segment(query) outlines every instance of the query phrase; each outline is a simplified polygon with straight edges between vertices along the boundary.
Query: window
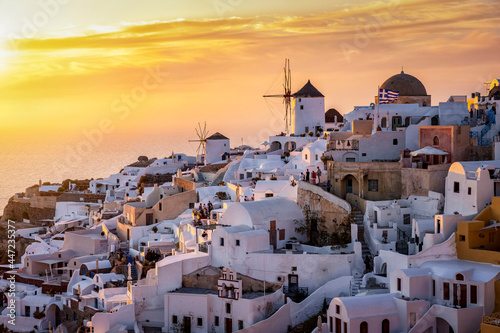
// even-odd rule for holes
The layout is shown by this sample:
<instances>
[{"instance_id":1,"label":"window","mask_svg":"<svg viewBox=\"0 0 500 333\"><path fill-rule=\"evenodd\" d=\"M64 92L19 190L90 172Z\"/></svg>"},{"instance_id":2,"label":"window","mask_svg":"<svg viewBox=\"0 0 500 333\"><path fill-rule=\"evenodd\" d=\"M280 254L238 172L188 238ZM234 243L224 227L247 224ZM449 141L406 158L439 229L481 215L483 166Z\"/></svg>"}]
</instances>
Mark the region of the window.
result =
<instances>
[{"instance_id":1,"label":"window","mask_svg":"<svg viewBox=\"0 0 500 333\"><path fill-rule=\"evenodd\" d=\"M459 235L459 241L465 241L466 237L465 239L465 235Z\"/></svg>"},{"instance_id":2,"label":"window","mask_svg":"<svg viewBox=\"0 0 500 333\"><path fill-rule=\"evenodd\" d=\"M445 300L449 300L450 298L449 288L449 284L448 282L444 282L443 285L443 299Z\"/></svg>"},{"instance_id":3,"label":"window","mask_svg":"<svg viewBox=\"0 0 500 333\"><path fill-rule=\"evenodd\" d=\"M401 278L397 278L397 291L401 291Z\"/></svg>"},{"instance_id":4,"label":"window","mask_svg":"<svg viewBox=\"0 0 500 333\"><path fill-rule=\"evenodd\" d=\"M301 98L299 98L299 102L301 102Z\"/></svg>"},{"instance_id":5,"label":"window","mask_svg":"<svg viewBox=\"0 0 500 333\"><path fill-rule=\"evenodd\" d=\"M279 232L279 240L285 240L285 229L280 229Z\"/></svg>"},{"instance_id":6,"label":"window","mask_svg":"<svg viewBox=\"0 0 500 333\"><path fill-rule=\"evenodd\" d=\"M243 180L245 176L243 175L245 174L240 174L239 177L240 180Z\"/></svg>"},{"instance_id":7,"label":"window","mask_svg":"<svg viewBox=\"0 0 500 333\"><path fill-rule=\"evenodd\" d=\"M75 310L74 315L74 321L77 321L77 314Z\"/></svg>"},{"instance_id":8,"label":"window","mask_svg":"<svg viewBox=\"0 0 500 333\"><path fill-rule=\"evenodd\" d=\"M340 314L340 306L338 305L336 305L336 314Z\"/></svg>"},{"instance_id":9,"label":"window","mask_svg":"<svg viewBox=\"0 0 500 333\"><path fill-rule=\"evenodd\" d=\"M221 237L220 240L220 246L224 246L224 238Z\"/></svg>"},{"instance_id":10,"label":"window","mask_svg":"<svg viewBox=\"0 0 500 333\"><path fill-rule=\"evenodd\" d=\"M470 303L473 304L477 304L477 286L473 285L471 285L470 288Z\"/></svg>"},{"instance_id":11,"label":"window","mask_svg":"<svg viewBox=\"0 0 500 333\"><path fill-rule=\"evenodd\" d=\"M378 192L378 180L370 180L369 178L368 183L368 191L373 191Z\"/></svg>"},{"instance_id":12,"label":"window","mask_svg":"<svg viewBox=\"0 0 500 333\"><path fill-rule=\"evenodd\" d=\"M393 145L398 145L398 139L393 139Z\"/></svg>"},{"instance_id":13,"label":"window","mask_svg":"<svg viewBox=\"0 0 500 333\"><path fill-rule=\"evenodd\" d=\"M309 159L308 158L308 155L306 153L305 155L305 160Z\"/></svg>"},{"instance_id":14,"label":"window","mask_svg":"<svg viewBox=\"0 0 500 333\"><path fill-rule=\"evenodd\" d=\"M316 153L315 158L315 160L318 161L318 155Z\"/></svg>"},{"instance_id":15,"label":"window","mask_svg":"<svg viewBox=\"0 0 500 333\"><path fill-rule=\"evenodd\" d=\"M177 316L176 315L172 315L172 324L177 324L178 322Z\"/></svg>"},{"instance_id":16,"label":"window","mask_svg":"<svg viewBox=\"0 0 500 333\"><path fill-rule=\"evenodd\" d=\"M455 279L460 281L464 281L464 277L463 274L459 273L457 274L456 275Z\"/></svg>"},{"instance_id":17,"label":"window","mask_svg":"<svg viewBox=\"0 0 500 333\"><path fill-rule=\"evenodd\" d=\"M195 204L193 203L189 203L189 208L192 209L194 208Z\"/></svg>"},{"instance_id":18,"label":"window","mask_svg":"<svg viewBox=\"0 0 500 333\"><path fill-rule=\"evenodd\" d=\"M271 197L275 196L274 195L273 193L266 193L265 196L266 198Z\"/></svg>"},{"instance_id":19,"label":"window","mask_svg":"<svg viewBox=\"0 0 500 333\"><path fill-rule=\"evenodd\" d=\"M297 267L296 266L292 266L291 270L293 271L297 271Z\"/></svg>"},{"instance_id":20,"label":"window","mask_svg":"<svg viewBox=\"0 0 500 333\"><path fill-rule=\"evenodd\" d=\"M404 224L410 224L411 222L411 214L403 214L403 218Z\"/></svg>"},{"instance_id":21,"label":"window","mask_svg":"<svg viewBox=\"0 0 500 333\"><path fill-rule=\"evenodd\" d=\"M468 195L471 195L471 187L468 187Z\"/></svg>"},{"instance_id":22,"label":"window","mask_svg":"<svg viewBox=\"0 0 500 333\"><path fill-rule=\"evenodd\" d=\"M432 296L435 296L436 284L436 282L433 278L432 283Z\"/></svg>"},{"instance_id":23,"label":"window","mask_svg":"<svg viewBox=\"0 0 500 333\"><path fill-rule=\"evenodd\" d=\"M238 320L238 330L242 330L244 328L244 324L242 320Z\"/></svg>"},{"instance_id":24,"label":"window","mask_svg":"<svg viewBox=\"0 0 500 333\"><path fill-rule=\"evenodd\" d=\"M61 258L61 254L58 254L58 258Z\"/></svg>"},{"instance_id":25,"label":"window","mask_svg":"<svg viewBox=\"0 0 500 333\"><path fill-rule=\"evenodd\" d=\"M346 162L355 162L355 158L346 158Z\"/></svg>"},{"instance_id":26,"label":"window","mask_svg":"<svg viewBox=\"0 0 500 333\"><path fill-rule=\"evenodd\" d=\"M160 201L159 206L159 211L162 211L162 204Z\"/></svg>"},{"instance_id":27,"label":"window","mask_svg":"<svg viewBox=\"0 0 500 333\"><path fill-rule=\"evenodd\" d=\"M226 303L226 313L229 314L231 313L231 305L230 303Z\"/></svg>"},{"instance_id":28,"label":"window","mask_svg":"<svg viewBox=\"0 0 500 333\"><path fill-rule=\"evenodd\" d=\"M217 328L219 325L219 316L215 316L214 324Z\"/></svg>"},{"instance_id":29,"label":"window","mask_svg":"<svg viewBox=\"0 0 500 333\"><path fill-rule=\"evenodd\" d=\"M433 145L435 146L439 146L439 138L436 136L434 136L433 139Z\"/></svg>"},{"instance_id":30,"label":"window","mask_svg":"<svg viewBox=\"0 0 500 333\"><path fill-rule=\"evenodd\" d=\"M202 317L198 317L197 320L197 326L201 327L202 325L203 327L203 319Z\"/></svg>"},{"instance_id":31,"label":"window","mask_svg":"<svg viewBox=\"0 0 500 333\"><path fill-rule=\"evenodd\" d=\"M347 333L348 332L347 327L347 322L344 322L344 332Z\"/></svg>"},{"instance_id":32,"label":"window","mask_svg":"<svg viewBox=\"0 0 500 333\"><path fill-rule=\"evenodd\" d=\"M454 193L460 193L460 183L458 182L454 182Z\"/></svg>"},{"instance_id":33,"label":"window","mask_svg":"<svg viewBox=\"0 0 500 333\"><path fill-rule=\"evenodd\" d=\"M236 241L236 246L240 246L240 241L238 238Z\"/></svg>"},{"instance_id":34,"label":"window","mask_svg":"<svg viewBox=\"0 0 500 333\"><path fill-rule=\"evenodd\" d=\"M366 153L362 153L362 156L366 156Z\"/></svg>"},{"instance_id":35,"label":"window","mask_svg":"<svg viewBox=\"0 0 500 333\"><path fill-rule=\"evenodd\" d=\"M300 105L300 110L303 110L304 108L304 106L302 105Z\"/></svg>"}]
</instances>

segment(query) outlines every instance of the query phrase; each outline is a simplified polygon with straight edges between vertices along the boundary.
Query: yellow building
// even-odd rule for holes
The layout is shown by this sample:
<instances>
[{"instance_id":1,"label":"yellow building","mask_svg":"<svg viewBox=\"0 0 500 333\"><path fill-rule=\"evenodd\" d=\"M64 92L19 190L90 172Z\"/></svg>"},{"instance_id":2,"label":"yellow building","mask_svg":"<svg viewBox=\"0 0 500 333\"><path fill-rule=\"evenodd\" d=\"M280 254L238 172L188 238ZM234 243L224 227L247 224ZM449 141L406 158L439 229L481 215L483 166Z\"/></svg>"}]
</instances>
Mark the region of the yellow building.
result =
<instances>
[{"instance_id":1,"label":"yellow building","mask_svg":"<svg viewBox=\"0 0 500 333\"><path fill-rule=\"evenodd\" d=\"M500 265L500 197L492 197L492 204L484 209L471 221L462 221L458 223L456 235L456 240L457 256L459 259ZM495 281L495 307L493 313L483 317L481 328L481 333L500 333L500 281Z\"/></svg>"}]
</instances>

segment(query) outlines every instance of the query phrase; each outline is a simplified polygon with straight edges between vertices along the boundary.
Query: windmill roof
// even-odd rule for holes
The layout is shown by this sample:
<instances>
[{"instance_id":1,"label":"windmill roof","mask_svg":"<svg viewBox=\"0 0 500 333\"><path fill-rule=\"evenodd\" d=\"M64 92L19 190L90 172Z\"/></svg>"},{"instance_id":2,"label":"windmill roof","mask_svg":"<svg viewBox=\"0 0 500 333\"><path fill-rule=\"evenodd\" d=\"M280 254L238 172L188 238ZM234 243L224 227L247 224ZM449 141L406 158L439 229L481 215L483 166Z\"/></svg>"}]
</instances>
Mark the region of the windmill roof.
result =
<instances>
[{"instance_id":1,"label":"windmill roof","mask_svg":"<svg viewBox=\"0 0 500 333\"><path fill-rule=\"evenodd\" d=\"M228 138L222 134L218 132L215 133L206 139L209 140L229 140L229 138Z\"/></svg>"},{"instance_id":2,"label":"windmill roof","mask_svg":"<svg viewBox=\"0 0 500 333\"><path fill-rule=\"evenodd\" d=\"M311 84L310 80L308 80L308 82L298 91L292 96L297 97L324 97L324 95L320 92Z\"/></svg>"}]
</instances>

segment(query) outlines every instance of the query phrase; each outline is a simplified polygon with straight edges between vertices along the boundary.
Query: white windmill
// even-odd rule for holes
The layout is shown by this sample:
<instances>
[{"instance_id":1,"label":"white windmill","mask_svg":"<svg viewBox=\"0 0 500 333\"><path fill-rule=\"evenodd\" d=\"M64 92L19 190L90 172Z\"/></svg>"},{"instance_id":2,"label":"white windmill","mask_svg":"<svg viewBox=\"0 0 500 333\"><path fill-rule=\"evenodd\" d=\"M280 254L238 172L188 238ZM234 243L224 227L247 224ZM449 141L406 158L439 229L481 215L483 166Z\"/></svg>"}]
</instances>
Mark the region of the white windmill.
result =
<instances>
[{"instance_id":1,"label":"white windmill","mask_svg":"<svg viewBox=\"0 0 500 333\"><path fill-rule=\"evenodd\" d=\"M207 157L206 150L206 142L208 134L208 132L206 128L206 121L204 124L203 130L200 123L198 123L198 128L195 128L196 133L198 137L198 139L193 140L189 140L189 142L199 142L199 145L196 151L197 152L196 159L196 167L198 164L198 156L203 155L203 164L206 165L206 155Z\"/></svg>"}]
</instances>

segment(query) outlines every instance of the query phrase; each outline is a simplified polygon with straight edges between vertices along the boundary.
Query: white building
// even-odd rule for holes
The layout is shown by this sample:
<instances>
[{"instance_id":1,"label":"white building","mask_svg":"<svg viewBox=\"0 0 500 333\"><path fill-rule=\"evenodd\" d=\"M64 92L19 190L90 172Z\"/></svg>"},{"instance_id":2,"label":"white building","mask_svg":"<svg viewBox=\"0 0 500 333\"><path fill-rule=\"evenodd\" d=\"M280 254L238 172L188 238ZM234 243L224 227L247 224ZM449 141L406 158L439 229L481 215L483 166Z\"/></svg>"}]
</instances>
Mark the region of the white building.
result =
<instances>
[{"instance_id":1,"label":"white building","mask_svg":"<svg viewBox=\"0 0 500 333\"><path fill-rule=\"evenodd\" d=\"M445 205L444 214L476 215L491 203L491 197L500 195L500 161L470 161L468 162L456 162L451 165L446 178L445 197Z\"/></svg>"},{"instance_id":2,"label":"white building","mask_svg":"<svg viewBox=\"0 0 500 333\"><path fill-rule=\"evenodd\" d=\"M293 95L292 108L292 128L291 133L298 135L305 133L308 134L311 130L315 136L318 131L322 134L325 128L325 115L324 96L311 84L310 79L302 88Z\"/></svg>"},{"instance_id":3,"label":"white building","mask_svg":"<svg viewBox=\"0 0 500 333\"><path fill-rule=\"evenodd\" d=\"M209 164L222 161L228 159L230 155L230 139L218 132L206 138L206 158L205 160L206 164Z\"/></svg>"}]
</instances>

